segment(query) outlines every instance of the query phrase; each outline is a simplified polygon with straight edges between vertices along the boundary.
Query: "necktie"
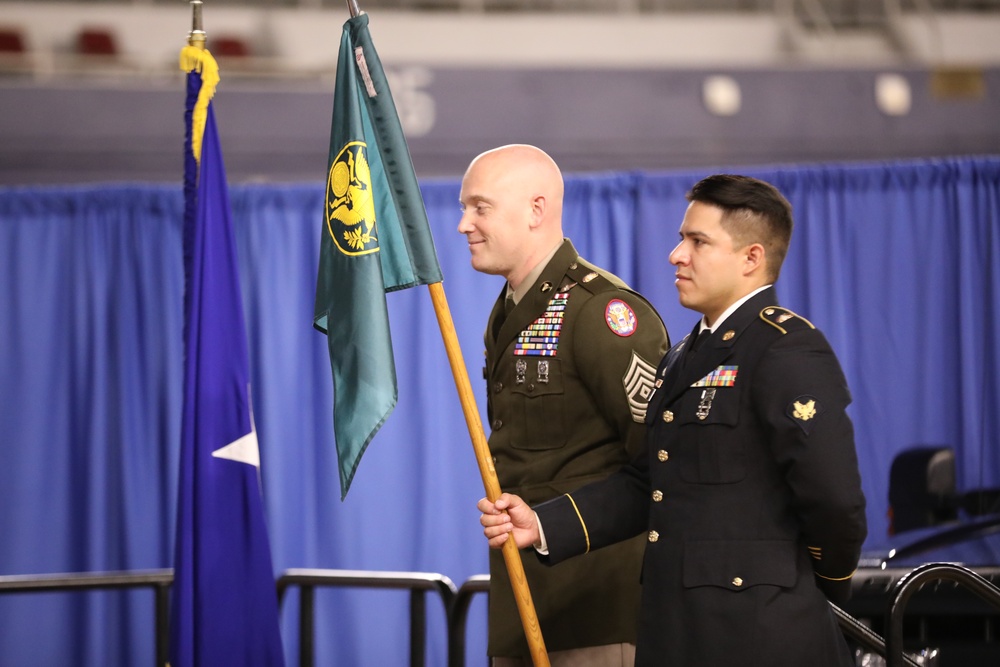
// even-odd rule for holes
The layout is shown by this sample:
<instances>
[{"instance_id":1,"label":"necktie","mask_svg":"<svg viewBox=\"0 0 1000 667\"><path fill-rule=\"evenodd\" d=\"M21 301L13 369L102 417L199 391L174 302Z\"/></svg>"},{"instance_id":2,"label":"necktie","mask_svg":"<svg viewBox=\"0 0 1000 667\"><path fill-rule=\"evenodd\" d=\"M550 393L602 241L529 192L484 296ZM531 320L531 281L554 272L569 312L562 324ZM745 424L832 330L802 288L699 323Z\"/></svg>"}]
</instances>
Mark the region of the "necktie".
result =
<instances>
[{"instance_id":1,"label":"necktie","mask_svg":"<svg viewBox=\"0 0 1000 667\"><path fill-rule=\"evenodd\" d=\"M697 351L704 342L711 334L711 330L706 328L701 331L698 335L692 342L688 351L689 354L692 354Z\"/></svg>"},{"instance_id":2,"label":"necktie","mask_svg":"<svg viewBox=\"0 0 1000 667\"><path fill-rule=\"evenodd\" d=\"M508 316L514 308L515 304L512 294L508 294L505 299L503 312L499 314L494 321L492 334L495 340L498 336L499 332Z\"/></svg>"},{"instance_id":3,"label":"necktie","mask_svg":"<svg viewBox=\"0 0 1000 667\"><path fill-rule=\"evenodd\" d=\"M686 366L689 361L695 354L698 349L711 334L711 330L706 328L699 333L689 345L687 350L685 351L681 366L682 370Z\"/></svg>"}]
</instances>

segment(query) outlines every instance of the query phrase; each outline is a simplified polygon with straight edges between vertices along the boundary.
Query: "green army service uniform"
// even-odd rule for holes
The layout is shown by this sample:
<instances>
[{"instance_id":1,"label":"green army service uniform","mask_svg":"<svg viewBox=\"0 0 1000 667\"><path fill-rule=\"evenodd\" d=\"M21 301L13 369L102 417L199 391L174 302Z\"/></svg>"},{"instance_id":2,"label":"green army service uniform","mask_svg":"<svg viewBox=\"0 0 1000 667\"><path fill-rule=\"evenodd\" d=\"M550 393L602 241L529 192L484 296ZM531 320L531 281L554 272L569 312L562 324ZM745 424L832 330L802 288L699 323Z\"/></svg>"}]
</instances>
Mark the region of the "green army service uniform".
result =
<instances>
[{"instance_id":1,"label":"green army service uniform","mask_svg":"<svg viewBox=\"0 0 1000 667\"><path fill-rule=\"evenodd\" d=\"M521 495L531 506L610 475L643 450L645 406L652 391L656 367L669 345L663 323L651 305L615 276L582 260L569 240L565 240L530 289L506 317L504 288L490 316L485 337L490 447L502 491ZM554 651L635 641L644 537L639 537L550 568L542 565L531 550L522 551L522 561L547 650ZM496 657L526 657L530 656L501 551L490 552L489 655Z\"/></svg>"}]
</instances>

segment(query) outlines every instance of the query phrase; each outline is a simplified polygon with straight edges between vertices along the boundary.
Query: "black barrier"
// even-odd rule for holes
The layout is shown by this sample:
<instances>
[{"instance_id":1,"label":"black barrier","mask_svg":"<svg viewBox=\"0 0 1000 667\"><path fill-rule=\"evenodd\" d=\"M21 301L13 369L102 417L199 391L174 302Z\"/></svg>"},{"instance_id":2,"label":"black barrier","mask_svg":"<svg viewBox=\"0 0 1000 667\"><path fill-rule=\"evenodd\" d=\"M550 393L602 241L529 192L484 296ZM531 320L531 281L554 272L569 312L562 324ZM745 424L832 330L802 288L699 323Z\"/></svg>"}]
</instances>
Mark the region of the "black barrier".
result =
<instances>
[{"instance_id":1,"label":"black barrier","mask_svg":"<svg viewBox=\"0 0 1000 667\"><path fill-rule=\"evenodd\" d=\"M967 568L949 563L929 563L918 567L902 577L896 584L888 606L888 629L886 633L886 655L888 667L902 667L906 664L903 643L903 618L906 606L911 596L925 584L934 581L947 580L963 586L994 607L1000 610L1000 588L990 583L986 578Z\"/></svg>"},{"instance_id":2,"label":"black barrier","mask_svg":"<svg viewBox=\"0 0 1000 667\"><path fill-rule=\"evenodd\" d=\"M457 589L449 578L441 574L413 572L385 572L321 569L288 569L277 580L279 602L290 587L300 587L300 666L311 667L314 663L314 603L316 587L343 587L410 590L410 666L421 667L425 664L426 634L426 591L434 591L441 597L447 619L448 667L464 667L467 614L474 595L489 592L489 575L473 575ZM831 604L843 633L861 647L886 658L888 667L916 667L917 663L903 651L903 613L912 594L931 581L948 580L964 586L1000 610L1000 589L982 576L964 567L946 563L929 563L902 575L896 582L887 612L888 626L885 640L845 611ZM173 580L172 569L142 571L0 576L0 593L59 592L122 588L152 588L154 592L156 636L156 666L163 667L168 663L169 630L168 625L169 588ZM856 578L855 587L867 586L864 576Z\"/></svg>"},{"instance_id":3,"label":"black barrier","mask_svg":"<svg viewBox=\"0 0 1000 667\"><path fill-rule=\"evenodd\" d=\"M852 616L833 603L829 604L837 617L840 628L845 637L852 640L863 648L884 658L886 654L886 645L883 638ZM904 664L908 667L921 667L909 656L904 656Z\"/></svg>"},{"instance_id":4,"label":"black barrier","mask_svg":"<svg viewBox=\"0 0 1000 667\"><path fill-rule=\"evenodd\" d=\"M0 576L0 593L51 592L106 589L121 588L152 588L154 592L156 637L155 639L156 667L164 667L168 662L168 623L169 589L173 580L173 572L169 568L164 570L30 575L12 575Z\"/></svg>"},{"instance_id":5,"label":"black barrier","mask_svg":"<svg viewBox=\"0 0 1000 667\"><path fill-rule=\"evenodd\" d=\"M279 603L290 586L300 586L300 667L312 667L314 663L313 643L314 639L314 596L316 587L351 587L410 590L410 667L422 667L425 661L426 607L426 591L436 591L442 598L446 615L450 616L456 589L450 578L439 574L410 572L380 572L322 569L288 569L280 576L277 583Z\"/></svg>"},{"instance_id":6,"label":"black barrier","mask_svg":"<svg viewBox=\"0 0 1000 667\"><path fill-rule=\"evenodd\" d=\"M465 667L465 640L467 615L472 599L475 594L489 591L490 576L486 574L472 576L462 584L455 596L449 617L448 636L448 667Z\"/></svg>"}]
</instances>

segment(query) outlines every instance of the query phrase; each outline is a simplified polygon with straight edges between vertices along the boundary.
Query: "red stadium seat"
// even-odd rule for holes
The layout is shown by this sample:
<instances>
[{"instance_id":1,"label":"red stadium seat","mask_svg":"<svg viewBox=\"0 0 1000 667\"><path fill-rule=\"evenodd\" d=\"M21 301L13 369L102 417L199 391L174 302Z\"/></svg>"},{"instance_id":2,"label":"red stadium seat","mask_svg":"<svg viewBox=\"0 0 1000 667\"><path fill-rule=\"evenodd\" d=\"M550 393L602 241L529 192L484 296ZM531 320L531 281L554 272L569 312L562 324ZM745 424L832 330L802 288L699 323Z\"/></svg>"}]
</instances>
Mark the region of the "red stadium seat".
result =
<instances>
[{"instance_id":1,"label":"red stadium seat","mask_svg":"<svg viewBox=\"0 0 1000 667\"><path fill-rule=\"evenodd\" d=\"M18 54L27 52L24 37L19 29L5 27L0 29L0 53L9 54Z\"/></svg>"},{"instance_id":2,"label":"red stadium seat","mask_svg":"<svg viewBox=\"0 0 1000 667\"><path fill-rule=\"evenodd\" d=\"M231 36L221 36L219 37L210 37L207 43L208 49L214 56L224 58L236 58L247 57L251 55L250 50L247 44L242 38Z\"/></svg>"},{"instance_id":3,"label":"red stadium seat","mask_svg":"<svg viewBox=\"0 0 1000 667\"><path fill-rule=\"evenodd\" d=\"M117 56L119 52L116 40L110 29L91 27L81 29L77 35L76 44L76 53L81 55L96 56Z\"/></svg>"}]
</instances>

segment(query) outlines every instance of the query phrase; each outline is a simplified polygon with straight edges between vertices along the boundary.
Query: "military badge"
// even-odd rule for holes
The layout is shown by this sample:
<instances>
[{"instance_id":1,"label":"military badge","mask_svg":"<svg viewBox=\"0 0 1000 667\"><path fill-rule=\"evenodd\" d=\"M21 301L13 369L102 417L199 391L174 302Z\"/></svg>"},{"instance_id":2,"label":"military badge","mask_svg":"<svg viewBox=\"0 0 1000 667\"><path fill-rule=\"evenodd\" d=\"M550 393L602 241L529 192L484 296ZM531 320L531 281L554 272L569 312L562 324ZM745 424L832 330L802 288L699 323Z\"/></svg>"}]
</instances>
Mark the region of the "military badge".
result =
<instances>
[{"instance_id":1,"label":"military badge","mask_svg":"<svg viewBox=\"0 0 1000 667\"><path fill-rule=\"evenodd\" d=\"M545 360L539 360L537 364L537 376L540 384L549 384L549 361Z\"/></svg>"},{"instance_id":2,"label":"military badge","mask_svg":"<svg viewBox=\"0 0 1000 667\"><path fill-rule=\"evenodd\" d=\"M803 404L797 401L793 402L793 417L805 421L811 419L816 416L815 400L810 400Z\"/></svg>"},{"instance_id":3,"label":"military badge","mask_svg":"<svg viewBox=\"0 0 1000 667\"><path fill-rule=\"evenodd\" d=\"M821 406L815 397L807 395L803 395L798 397L791 402L786 409L786 415L790 417L802 430L805 434L809 434L815 422L815 418L822 412Z\"/></svg>"},{"instance_id":4,"label":"military badge","mask_svg":"<svg viewBox=\"0 0 1000 667\"><path fill-rule=\"evenodd\" d=\"M691 387L731 387L735 385L738 373L738 366L734 365L732 366L720 366L702 378L691 385Z\"/></svg>"},{"instance_id":5,"label":"military badge","mask_svg":"<svg viewBox=\"0 0 1000 667\"><path fill-rule=\"evenodd\" d=\"M515 364L515 383L518 385L524 384L525 380L527 368L527 363L522 359L518 359Z\"/></svg>"},{"instance_id":6,"label":"military badge","mask_svg":"<svg viewBox=\"0 0 1000 667\"><path fill-rule=\"evenodd\" d=\"M699 403L696 410L696 415L699 420L705 420L709 415L717 390L714 388L708 388L703 391Z\"/></svg>"},{"instance_id":7,"label":"military badge","mask_svg":"<svg viewBox=\"0 0 1000 667\"><path fill-rule=\"evenodd\" d=\"M633 350L629 365L622 380L633 421L641 424L645 419L647 406L654 389L655 367L646 361ZM659 380L656 385L659 386Z\"/></svg>"},{"instance_id":8,"label":"military badge","mask_svg":"<svg viewBox=\"0 0 1000 667\"><path fill-rule=\"evenodd\" d=\"M328 230L337 248L346 255L360 255L378 252L379 248L376 232L375 204L372 191L370 167L366 157L366 143L355 141L345 145L331 165L328 179L326 197L326 217Z\"/></svg>"},{"instance_id":9,"label":"military badge","mask_svg":"<svg viewBox=\"0 0 1000 667\"><path fill-rule=\"evenodd\" d=\"M621 337L627 337L632 335L636 331L637 321L634 311L623 301L619 299L613 299L606 305L605 318L607 323L612 332Z\"/></svg>"},{"instance_id":10,"label":"military badge","mask_svg":"<svg viewBox=\"0 0 1000 667\"><path fill-rule=\"evenodd\" d=\"M555 294L547 306L545 312L525 329L521 331L515 342L514 356L557 356L559 342L565 310L570 295L570 291L560 291Z\"/></svg>"}]
</instances>

